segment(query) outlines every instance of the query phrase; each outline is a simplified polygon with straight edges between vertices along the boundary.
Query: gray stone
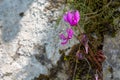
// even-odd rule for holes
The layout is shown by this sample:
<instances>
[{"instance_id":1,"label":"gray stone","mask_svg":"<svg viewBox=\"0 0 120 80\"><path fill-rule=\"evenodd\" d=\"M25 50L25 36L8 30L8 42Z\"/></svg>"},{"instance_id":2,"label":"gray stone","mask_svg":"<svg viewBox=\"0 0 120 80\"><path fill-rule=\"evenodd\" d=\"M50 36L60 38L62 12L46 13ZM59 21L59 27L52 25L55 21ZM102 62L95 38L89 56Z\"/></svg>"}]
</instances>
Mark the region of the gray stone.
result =
<instances>
[{"instance_id":1,"label":"gray stone","mask_svg":"<svg viewBox=\"0 0 120 80\"><path fill-rule=\"evenodd\" d=\"M63 8L62 5L52 11L45 8L51 5L49 0L0 0L0 80L31 80L37 77L41 74L49 74L49 70L52 66L53 65L55 66L60 57L59 51L61 44L60 45L59 34L59 28L56 28L56 22L52 23L51 22L48 18L53 17L53 20L56 20L62 13ZM58 8L60 9L58 12Z\"/></svg>"},{"instance_id":2,"label":"gray stone","mask_svg":"<svg viewBox=\"0 0 120 80\"><path fill-rule=\"evenodd\" d=\"M103 65L104 76L104 80L120 80L120 32L118 32L115 38L114 36L113 38L109 36L105 36L104 42L104 46L103 49L105 54L107 58L104 64Z\"/></svg>"}]
</instances>

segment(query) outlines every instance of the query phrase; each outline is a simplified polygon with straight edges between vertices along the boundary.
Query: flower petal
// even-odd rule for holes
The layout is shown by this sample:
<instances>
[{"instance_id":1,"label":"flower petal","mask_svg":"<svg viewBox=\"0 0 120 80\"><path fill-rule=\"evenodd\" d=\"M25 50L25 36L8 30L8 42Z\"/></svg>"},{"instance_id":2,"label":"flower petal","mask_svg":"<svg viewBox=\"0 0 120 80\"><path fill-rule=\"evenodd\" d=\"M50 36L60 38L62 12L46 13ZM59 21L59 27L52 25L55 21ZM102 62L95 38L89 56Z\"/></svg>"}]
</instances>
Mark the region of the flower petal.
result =
<instances>
[{"instance_id":1,"label":"flower petal","mask_svg":"<svg viewBox=\"0 0 120 80\"><path fill-rule=\"evenodd\" d=\"M77 21L76 20L72 20L71 24L69 25L74 26L78 25L77 24Z\"/></svg>"},{"instance_id":2,"label":"flower petal","mask_svg":"<svg viewBox=\"0 0 120 80\"><path fill-rule=\"evenodd\" d=\"M67 15L67 19L70 25L72 24L73 14L70 12L68 12Z\"/></svg>"},{"instance_id":3,"label":"flower petal","mask_svg":"<svg viewBox=\"0 0 120 80\"><path fill-rule=\"evenodd\" d=\"M64 21L68 22L67 15L68 14L64 14L63 17Z\"/></svg>"},{"instance_id":4,"label":"flower petal","mask_svg":"<svg viewBox=\"0 0 120 80\"><path fill-rule=\"evenodd\" d=\"M60 39L65 40L66 40L66 36L65 38L64 34L61 34L59 35Z\"/></svg>"},{"instance_id":5,"label":"flower petal","mask_svg":"<svg viewBox=\"0 0 120 80\"><path fill-rule=\"evenodd\" d=\"M65 37L64 34L60 34L59 36L62 41L61 44L63 45L67 43L68 42L68 38Z\"/></svg>"},{"instance_id":6,"label":"flower petal","mask_svg":"<svg viewBox=\"0 0 120 80\"><path fill-rule=\"evenodd\" d=\"M67 43L68 41L68 39L63 40L61 43L63 45Z\"/></svg>"},{"instance_id":7,"label":"flower petal","mask_svg":"<svg viewBox=\"0 0 120 80\"><path fill-rule=\"evenodd\" d=\"M66 31L68 36L66 37L69 39L71 39L73 37L74 31L73 32L72 28L67 28L67 30Z\"/></svg>"},{"instance_id":8,"label":"flower petal","mask_svg":"<svg viewBox=\"0 0 120 80\"><path fill-rule=\"evenodd\" d=\"M74 12L74 20L78 23L80 19L80 14L78 10Z\"/></svg>"}]
</instances>

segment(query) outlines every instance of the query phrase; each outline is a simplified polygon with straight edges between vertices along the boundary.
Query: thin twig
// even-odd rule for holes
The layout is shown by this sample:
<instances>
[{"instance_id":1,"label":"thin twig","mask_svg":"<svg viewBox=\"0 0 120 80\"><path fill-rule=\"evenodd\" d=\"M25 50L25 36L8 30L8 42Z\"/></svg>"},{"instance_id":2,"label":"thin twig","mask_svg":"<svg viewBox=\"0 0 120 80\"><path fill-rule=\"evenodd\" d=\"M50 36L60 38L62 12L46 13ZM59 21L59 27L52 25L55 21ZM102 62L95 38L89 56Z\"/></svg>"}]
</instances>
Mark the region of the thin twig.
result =
<instances>
[{"instance_id":1,"label":"thin twig","mask_svg":"<svg viewBox=\"0 0 120 80\"><path fill-rule=\"evenodd\" d=\"M89 69L88 74L90 72L91 68L91 66L89 62L85 56L85 59L87 62L89 66Z\"/></svg>"},{"instance_id":2,"label":"thin twig","mask_svg":"<svg viewBox=\"0 0 120 80\"><path fill-rule=\"evenodd\" d=\"M80 40L79 37L77 37L74 33L74 36L78 41L79 39L80 44L81 42Z\"/></svg>"},{"instance_id":3,"label":"thin twig","mask_svg":"<svg viewBox=\"0 0 120 80\"><path fill-rule=\"evenodd\" d=\"M85 14L84 15L84 16L93 15L94 15L101 11L107 7L109 7L110 3L111 5L112 0L110 0L110 2L106 5L104 6L99 10L98 11Z\"/></svg>"},{"instance_id":4,"label":"thin twig","mask_svg":"<svg viewBox=\"0 0 120 80\"><path fill-rule=\"evenodd\" d=\"M93 59L96 63L101 70L101 67L99 63L94 56L93 52L90 47L88 47L90 51L90 54Z\"/></svg>"},{"instance_id":5,"label":"thin twig","mask_svg":"<svg viewBox=\"0 0 120 80\"><path fill-rule=\"evenodd\" d=\"M71 80L74 80L77 67L77 62L76 60L75 67L73 75L73 79Z\"/></svg>"},{"instance_id":6,"label":"thin twig","mask_svg":"<svg viewBox=\"0 0 120 80\"><path fill-rule=\"evenodd\" d=\"M104 72L101 73L97 70L98 73L102 80L103 80L103 76L102 73Z\"/></svg>"},{"instance_id":7,"label":"thin twig","mask_svg":"<svg viewBox=\"0 0 120 80\"><path fill-rule=\"evenodd\" d=\"M100 13L103 9L103 12L105 8L109 7L110 3L111 5L112 0L111 0L108 2L109 3L104 6L99 10L95 12L84 14L84 16L87 15L85 16L90 15L94 15L89 17L88 18L90 19L95 17L101 14L101 13L98 14L99 11Z\"/></svg>"}]
</instances>

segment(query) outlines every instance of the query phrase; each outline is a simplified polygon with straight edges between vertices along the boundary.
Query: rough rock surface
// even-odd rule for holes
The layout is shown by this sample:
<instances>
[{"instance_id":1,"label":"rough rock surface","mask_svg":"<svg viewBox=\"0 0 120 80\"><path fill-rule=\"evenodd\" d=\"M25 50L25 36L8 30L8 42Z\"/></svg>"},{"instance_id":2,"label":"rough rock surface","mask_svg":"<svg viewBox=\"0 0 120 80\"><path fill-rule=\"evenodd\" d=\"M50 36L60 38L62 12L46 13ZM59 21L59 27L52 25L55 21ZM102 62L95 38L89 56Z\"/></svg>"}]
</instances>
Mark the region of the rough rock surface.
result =
<instances>
[{"instance_id":1,"label":"rough rock surface","mask_svg":"<svg viewBox=\"0 0 120 80\"><path fill-rule=\"evenodd\" d=\"M116 36L116 37L113 38L109 36L105 36L104 45L103 49L105 53L105 54L107 57L107 58L103 66L104 76L104 80L120 80L120 32L118 32Z\"/></svg>"},{"instance_id":2,"label":"rough rock surface","mask_svg":"<svg viewBox=\"0 0 120 80\"><path fill-rule=\"evenodd\" d=\"M59 59L60 55L58 51L61 46L60 45L60 41L58 36L63 27L58 26L58 28L56 28L56 24L55 20L59 19L58 18L62 13L63 9L63 5L57 4L56 0L54 3L51 3L50 0L0 0L0 80L31 80L35 78L33 77L37 77L41 74L49 74L49 69L52 68L53 65L57 65L56 64ZM61 0L57 0L60 2L59 3L63 1Z\"/></svg>"}]
</instances>

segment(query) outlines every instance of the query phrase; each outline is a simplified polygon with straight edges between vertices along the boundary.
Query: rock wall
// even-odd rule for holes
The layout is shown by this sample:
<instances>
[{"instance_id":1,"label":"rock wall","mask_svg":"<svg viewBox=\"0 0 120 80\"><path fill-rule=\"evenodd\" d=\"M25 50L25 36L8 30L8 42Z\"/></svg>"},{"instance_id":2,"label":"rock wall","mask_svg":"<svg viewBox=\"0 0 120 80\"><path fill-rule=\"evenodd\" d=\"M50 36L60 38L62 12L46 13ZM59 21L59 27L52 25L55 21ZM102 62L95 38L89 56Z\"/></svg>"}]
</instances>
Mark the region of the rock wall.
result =
<instances>
[{"instance_id":1,"label":"rock wall","mask_svg":"<svg viewBox=\"0 0 120 80\"><path fill-rule=\"evenodd\" d=\"M115 38L114 36L113 38L109 36L105 36L104 45L103 49L106 56L106 60L103 66L104 76L104 80L120 80L120 32L118 32Z\"/></svg>"},{"instance_id":2,"label":"rock wall","mask_svg":"<svg viewBox=\"0 0 120 80\"><path fill-rule=\"evenodd\" d=\"M57 0L53 2L50 2L53 0L0 0L0 80L31 80L37 77L41 74L49 74L49 69L56 65L56 64L59 59L60 55L58 51L59 51L60 45L59 37L58 36L62 28L56 28L56 22L55 22L62 13L64 6L61 0Z\"/></svg>"}]
</instances>

